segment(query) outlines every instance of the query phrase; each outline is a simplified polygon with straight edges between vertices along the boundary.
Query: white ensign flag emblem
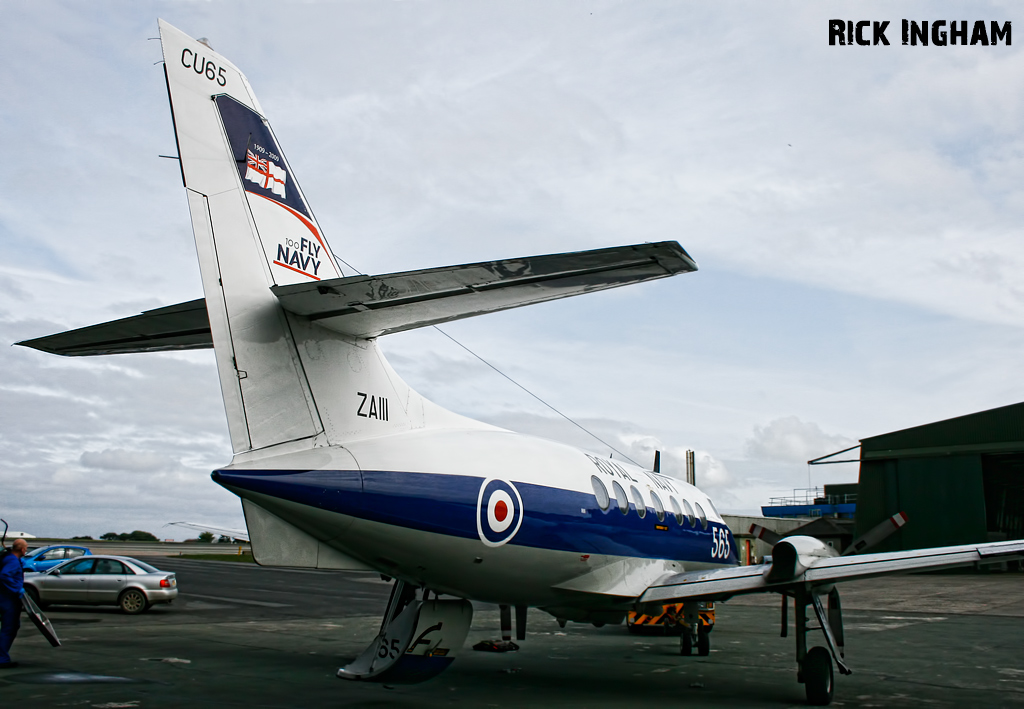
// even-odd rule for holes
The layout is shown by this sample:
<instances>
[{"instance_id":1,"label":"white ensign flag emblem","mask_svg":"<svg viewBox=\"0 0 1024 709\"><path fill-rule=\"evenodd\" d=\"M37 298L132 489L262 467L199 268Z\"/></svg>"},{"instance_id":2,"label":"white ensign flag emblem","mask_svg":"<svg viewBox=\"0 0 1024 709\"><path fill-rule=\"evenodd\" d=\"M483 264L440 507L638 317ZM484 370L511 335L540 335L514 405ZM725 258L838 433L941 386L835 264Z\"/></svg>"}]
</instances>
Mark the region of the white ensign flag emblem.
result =
<instances>
[{"instance_id":1,"label":"white ensign flag emblem","mask_svg":"<svg viewBox=\"0 0 1024 709\"><path fill-rule=\"evenodd\" d=\"M287 177L286 171L270 160L257 157L251 150L247 150L247 168L245 179L255 183L275 194L279 195L282 199L286 198L286 191L285 184Z\"/></svg>"}]
</instances>

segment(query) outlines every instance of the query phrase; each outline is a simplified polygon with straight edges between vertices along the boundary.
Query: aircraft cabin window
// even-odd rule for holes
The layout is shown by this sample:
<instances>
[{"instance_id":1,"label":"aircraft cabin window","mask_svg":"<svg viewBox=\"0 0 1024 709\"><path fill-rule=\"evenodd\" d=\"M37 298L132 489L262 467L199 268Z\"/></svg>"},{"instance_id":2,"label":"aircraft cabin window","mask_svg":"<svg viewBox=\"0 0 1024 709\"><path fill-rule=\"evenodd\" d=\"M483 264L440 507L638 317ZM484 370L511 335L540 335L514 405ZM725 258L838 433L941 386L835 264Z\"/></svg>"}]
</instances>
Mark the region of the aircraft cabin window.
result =
<instances>
[{"instance_id":1,"label":"aircraft cabin window","mask_svg":"<svg viewBox=\"0 0 1024 709\"><path fill-rule=\"evenodd\" d=\"M695 502L695 506L702 528L706 530L708 526L707 519L706 515L700 504Z\"/></svg>"},{"instance_id":2,"label":"aircraft cabin window","mask_svg":"<svg viewBox=\"0 0 1024 709\"><path fill-rule=\"evenodd\" d=\"M684 498L683 501L683 505L685 512L686 517L688 522L691 527L695 527L695 519L693 510L689 502Z\"/></svg>"},{"instance_id":3,"label":"aircraft cabin window","mask_svg":"<svg viewBox=\"0 0 1024 709\"><path fill-rule=\"evenodd\" d=\"M670 505L676 520L677 524L681 526L683 523L683 513L679 504L679 503L674 496L670 496L669 499Z\"/></svg>"},{"instance_id":4,"label":"aircraft cabin window","mask_svg":"<svg viewBox=\"0 0 1024 709\"><path fill-rule=\"evenodd\" d=\"M647 510L646 503L641 493L635 486L631 486L630 491L638 514L640 518L645 518Z\"/></svg>"},{"instance_id":5,"label":"aircraft cabin window","mask_svg":"<svg viewBox=\"0 0 1024 709\"><path fill-rule=\"evenodd\" d=\"M663 522L665 519L665 510L662 502L658 495L653 491L651 491L651 498L655 512L659 522Z\"/></svg>"},{"instance_id":6,"label":"aircraft cabin window","mask_svg":"<svg viewBox=\"0 0 1024 709\"><path fill-rule=\"evenodd\" d=\"M607 489L601 480L596 475L591 478L594 492L597 502L601 510L607 511L610 505L610 498Z\"/></svg>"},{"instance_id":7,"label":"aircraft cabin window","mask_svg":"<svg viewBox=\"0 0 1024 709\"><path fill-rule=\"evenodd\" d=\"M629 513L629 502L625 491L618 482L613 482L613 490L619 510L624 515Z\"/></svg>"}]
</instances>

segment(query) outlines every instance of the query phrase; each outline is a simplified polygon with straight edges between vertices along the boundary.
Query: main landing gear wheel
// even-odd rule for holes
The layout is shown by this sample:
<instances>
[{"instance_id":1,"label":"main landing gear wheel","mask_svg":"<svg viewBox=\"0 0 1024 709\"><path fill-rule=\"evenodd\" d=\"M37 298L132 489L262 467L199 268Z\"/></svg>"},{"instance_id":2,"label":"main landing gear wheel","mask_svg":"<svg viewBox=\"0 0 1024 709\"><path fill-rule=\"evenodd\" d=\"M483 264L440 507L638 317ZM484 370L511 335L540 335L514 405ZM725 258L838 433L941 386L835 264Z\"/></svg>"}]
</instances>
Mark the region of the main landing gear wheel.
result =
<instances>
[{"instance_id":1,"label":"main landing gear wheel","mask_svg":"<svg viewBox=\"0 0 1024 709\"><path fill-rule=\"evenodd\" d=\"M698 656L708 656L710 653L710 634L702 630L698 632L696 644L697 652ZM689 629L684 628L680 637L680 654L684 656L691 656L694 644Z\"/></svg>"},{"instance_id":2,"label":"main landing gear wheel","mask_svg":"<svg viewBox=\"0 0 1024 709\"><path fill-rule=\"evenodd\" d=\"M134 589L128 589L121 596L118 603L122 611L127 614L139 614L145 611L148 607L148 602L145 596L141 591Z\"/></svg>"},{"instance_id":3,"label":"main landing gear wheel","mask_svg":"<svg viewBox=\"0 0 1024 709\"><path fill-rule=\"evenodd\" d=\"M709 633L703 632L699 632L698 637L697 648L699 656L708 656L710 652L710 638Z\"/></svg>"},{"instance_id":4,"label":"main landing gear wheel","mask_svg":"<svg viewBox=\"0 0 1024 709\"><path fill-rule=\"evenodd\" d=\"M827 705L832 702L834 691L834 679L832 661L829 651L825 648L818 646L809 650L803 662L802 671L808 703L812 705Z\"/></svg>"}]
</instances>

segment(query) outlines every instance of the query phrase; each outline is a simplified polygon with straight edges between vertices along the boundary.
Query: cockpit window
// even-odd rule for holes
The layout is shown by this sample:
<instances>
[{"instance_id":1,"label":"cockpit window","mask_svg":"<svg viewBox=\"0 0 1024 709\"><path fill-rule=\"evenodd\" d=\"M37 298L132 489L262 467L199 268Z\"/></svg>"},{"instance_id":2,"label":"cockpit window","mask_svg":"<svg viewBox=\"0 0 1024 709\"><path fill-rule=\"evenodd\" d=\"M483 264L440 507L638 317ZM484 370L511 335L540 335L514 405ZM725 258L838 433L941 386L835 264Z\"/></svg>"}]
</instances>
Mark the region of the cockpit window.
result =
<instances>
[{"instance_id":1,"label":"cockpit window","mask_svg":"<svg viewBox=\"0 0 1024 709\"><path fill-rule=\"evenodd\" d=\"M721 515L714 504L710 497L707 501L710 508L714 514L716 516L721 519Z\"/></svg>"},{"instance_id":2,"label":"cockpit window","mask_svg":"<svg viewBox=\"0 0 1024 709\"><path fill-rule=\"evenodd\" d=\"M659 522L663 522L665 519L665 510L662 502L658 495L653 491L651 491L650 496L651 496L652 504Z\"/></svg>"},{"instance_id":3,"label":"cockpit window","mask_svg":"<svg viewBox=\"0 0 1024 709\"><path fill-rule=\"evenodd\" d=\"M591 478L593 488L597 503L601 510L606 511L610 505L610 498L607 489L602 481L595 475Z\"/></svg>"},{"instance_id":4,"label":"cockpit window","mask_svg":"<svg viewBox=\"0 0 1024 709\"><path fill-rule=\"evenodd\" d=\"M613 490L619 510L623 515L628 514L629 510L629 502L625 491L618 482L613 482Z\"/></svg>"},{"instance_id":5,"label":"cockpit window","mask_svg":"<svg viewBox=\"0 0 1024 709\"><path fill-rule=\"evenodd\" d=\"M630 492L638 515L643 519L646 515L647 509L645 500L637 487L631 485Z\"/></svg>"},{"instance_id":6,"label":"cockpit window","mask_svg":"<svg viewBox=\"0 0 1024 709\"><path fill-rule=\"evenodd\" d=\"M706 530L708 526L707 519L706 515L700 504L695 502L695 506L700 523L702 528Z\"/></svg>"}]
</instances>

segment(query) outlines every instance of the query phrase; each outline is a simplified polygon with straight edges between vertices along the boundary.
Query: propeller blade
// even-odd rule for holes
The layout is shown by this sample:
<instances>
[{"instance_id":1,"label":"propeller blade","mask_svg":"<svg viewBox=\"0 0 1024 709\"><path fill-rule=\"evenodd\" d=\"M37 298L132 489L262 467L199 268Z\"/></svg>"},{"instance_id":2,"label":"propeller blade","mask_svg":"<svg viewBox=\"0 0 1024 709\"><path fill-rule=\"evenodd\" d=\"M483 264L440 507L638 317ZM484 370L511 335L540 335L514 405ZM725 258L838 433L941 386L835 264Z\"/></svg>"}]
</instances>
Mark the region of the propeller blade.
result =
<instances>
[{"instance_id":1,"label":"propeller blade","mask_svg":"<svg viewBox=\"0 0 1024 709\"><path fill-rule=\"evenodd\" d=\"M845 556L859 553L881 542L902 527L908 520L906 513L901 511L880 523L852 543L841 556Z\"/></svg>"},{"instance_id":2,"label":"propeller blade","mask_svg":"<svg viewBox=\"0 0 1024 709\"><path fill-rule=\"evenodd\" d=\"M775 532L755 523L751 525L749 533L756 538L761 540L770 545L774 546L782 537L782 536Z\"/></svg>"}]
</instances>

